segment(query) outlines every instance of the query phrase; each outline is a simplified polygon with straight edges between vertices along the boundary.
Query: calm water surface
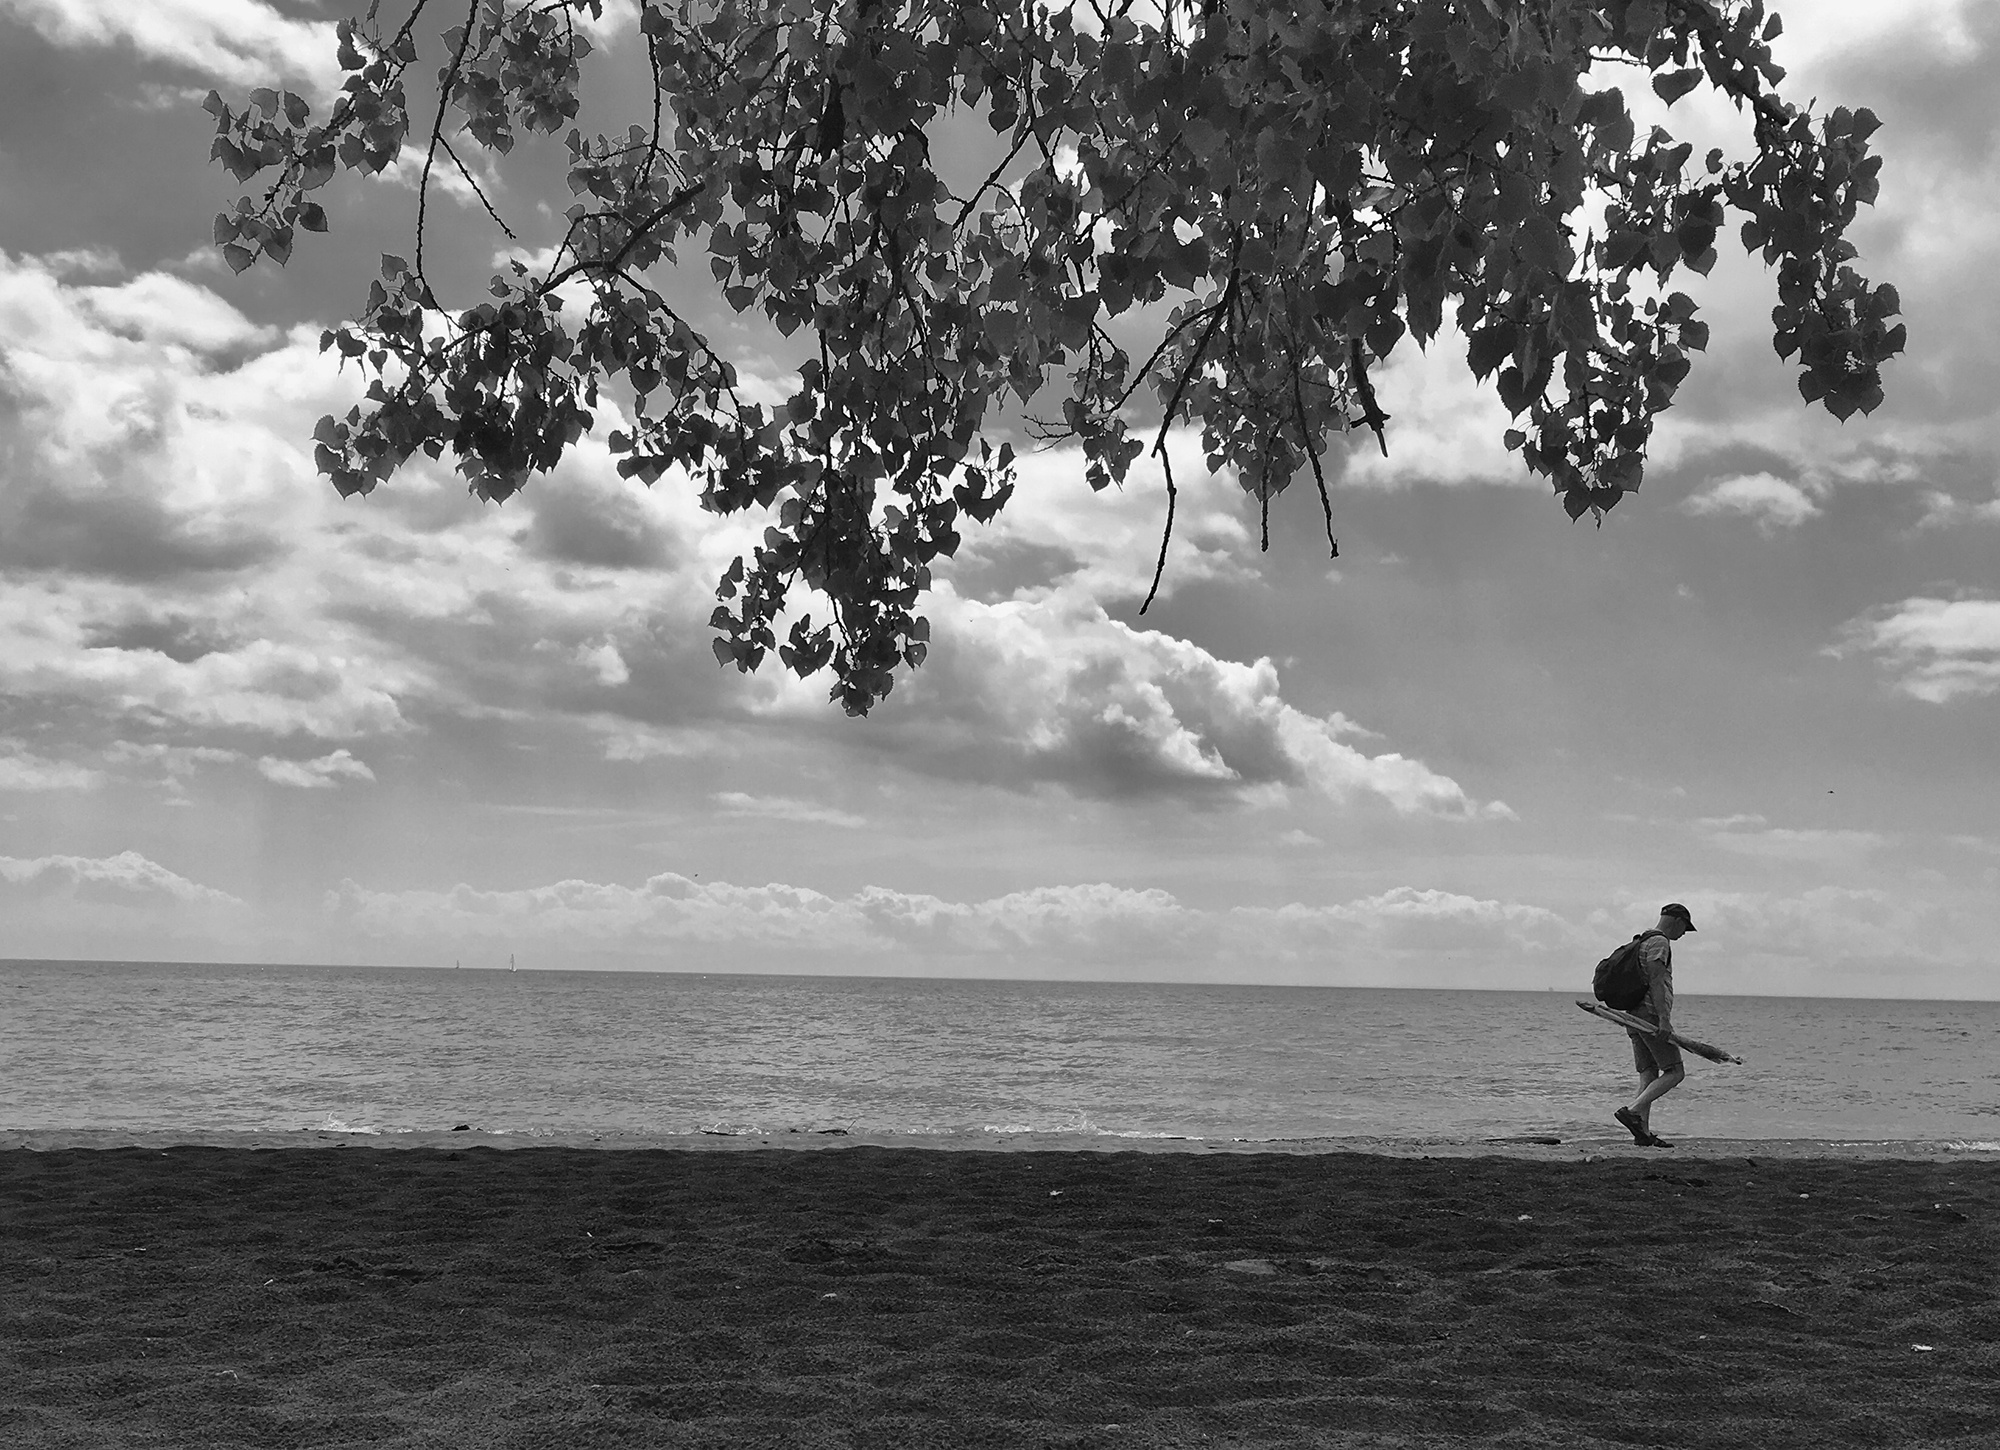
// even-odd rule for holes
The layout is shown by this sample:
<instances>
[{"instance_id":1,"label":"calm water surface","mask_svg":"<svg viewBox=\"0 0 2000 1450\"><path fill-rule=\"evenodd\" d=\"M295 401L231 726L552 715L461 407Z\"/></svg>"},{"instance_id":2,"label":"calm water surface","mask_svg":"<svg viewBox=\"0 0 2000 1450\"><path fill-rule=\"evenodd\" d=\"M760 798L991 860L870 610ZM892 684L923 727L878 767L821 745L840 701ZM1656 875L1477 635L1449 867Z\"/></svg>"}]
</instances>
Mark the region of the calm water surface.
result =
<instances>
[{"instance_id":1,"label":"calm water surface","mask_svg":"<svg viewBox=\"0 0 2000 1450\"><path fill-rule=\"evenodd\" d=\"M428 1131L466 1123L487 1131L525 1134L815 1131L831 1127L969 1140L1020 1133L1227 1139L1617 1134L1607 1115L1631 1090L1630 1051L1622 1032L1575 1009L1571 995L1314 988L132 964L0 962L0 1129ZM1682 1030L1741 1054L1743 1067L1690 1060L1690 1082L1656 1109L1656 1126L1697 1138L2000 1141L2000 1004L1685 996L1677 1012Z\"/></svg>"}]
</instances>

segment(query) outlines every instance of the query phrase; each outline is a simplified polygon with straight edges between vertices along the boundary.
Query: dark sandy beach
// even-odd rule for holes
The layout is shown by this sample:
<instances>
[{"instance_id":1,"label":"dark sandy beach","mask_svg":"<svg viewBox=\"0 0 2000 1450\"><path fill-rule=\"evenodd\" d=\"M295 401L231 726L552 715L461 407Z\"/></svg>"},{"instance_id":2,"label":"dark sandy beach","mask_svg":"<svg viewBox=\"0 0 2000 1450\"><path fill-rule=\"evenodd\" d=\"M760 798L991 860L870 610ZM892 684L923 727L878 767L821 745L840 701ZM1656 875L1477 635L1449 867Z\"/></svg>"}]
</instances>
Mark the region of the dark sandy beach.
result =
<instances>
[{"instance_id":1,"label":"dark sandy beach","mask_svg":"<svg viewBox=\"0 0 2000 1450\"><path fill-rule=\"evenodd\" d=\"M2000 1162L1611 1155L1596 1161L1269 1154L954 1152L858 1147L823 1152L183 1148L0 1152L0 1442L10 1447L201 1446L1857 1446L1989 1447L2000 1442Z\"/></svg>"}]
</instances>

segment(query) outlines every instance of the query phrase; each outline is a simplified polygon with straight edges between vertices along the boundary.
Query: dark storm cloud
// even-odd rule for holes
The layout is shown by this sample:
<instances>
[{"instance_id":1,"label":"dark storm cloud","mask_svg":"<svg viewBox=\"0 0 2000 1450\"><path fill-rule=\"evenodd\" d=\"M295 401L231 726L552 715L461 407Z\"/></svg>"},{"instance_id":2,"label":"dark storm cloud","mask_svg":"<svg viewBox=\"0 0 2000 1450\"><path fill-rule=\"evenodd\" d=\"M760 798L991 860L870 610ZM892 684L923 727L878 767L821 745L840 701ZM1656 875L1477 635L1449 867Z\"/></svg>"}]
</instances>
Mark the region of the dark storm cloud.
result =
<instances>
[{"instance_id":1,"label":"dark storm cloud","mask_svg":"<svg viewBox=\"0 0 2000 1450\"><path fill-rule=\"evenodd\" d=\"M674 568L679 559L674 537L619 480L586 479L572 470L562 477L539 481L522 495L531 515L525 541L529 553L552 563L625 570Z\"/></svg>"},{"instance_id":2,"label":"dark storm cloud","mask_svg":"<svg viewBox=\"0 0 2000 1450\"><path fill-rule=\"evenodd\" d=\"M86 633L88 647L126 650L151 650L183 664L232 648L236 642L228 634L216 628L212 623L175 614L140 616L113 623L101 623Z\"/></svg>"},{"instance_id":3,"label":"dark storm cloud","mask_svg":"<svg viewBox=\"0 0 2000 1450\"><path fill-rule=\"evenodd\" d=\"M7 469L0 501L0 565L27 570L93 575L137 582L157 582L192 575L242 570L270 560L282 550L279 539L246 526L207 527L169 512L152 499L131 493L108 491L83 497L46 488L14 471L13 458L1 453Z\"/></svg>"}]
</instances>

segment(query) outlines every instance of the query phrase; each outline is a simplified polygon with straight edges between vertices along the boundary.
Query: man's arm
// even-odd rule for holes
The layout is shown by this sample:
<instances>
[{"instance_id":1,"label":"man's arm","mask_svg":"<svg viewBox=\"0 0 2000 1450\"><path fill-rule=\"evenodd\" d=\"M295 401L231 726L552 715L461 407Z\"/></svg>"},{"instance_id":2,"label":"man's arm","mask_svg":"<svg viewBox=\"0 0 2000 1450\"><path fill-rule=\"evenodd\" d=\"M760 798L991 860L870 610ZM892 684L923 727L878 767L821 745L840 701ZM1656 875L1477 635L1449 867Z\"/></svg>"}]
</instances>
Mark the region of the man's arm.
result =
<instances>
[{"instance_id":1,"label":"man's arm","mask_svg":"<svg viewBox=\"0 0 2000 1450\"><path fill-rule=\"evenodd\" d=\"M1648 987L1646 1003L1658 1028L1657 1036L1665 1036L1671 1032L1673 997L1670 945L1664 937L1656 936L1647 939L1642 945L1641 960Z\"/></svg>"}]
</instances>

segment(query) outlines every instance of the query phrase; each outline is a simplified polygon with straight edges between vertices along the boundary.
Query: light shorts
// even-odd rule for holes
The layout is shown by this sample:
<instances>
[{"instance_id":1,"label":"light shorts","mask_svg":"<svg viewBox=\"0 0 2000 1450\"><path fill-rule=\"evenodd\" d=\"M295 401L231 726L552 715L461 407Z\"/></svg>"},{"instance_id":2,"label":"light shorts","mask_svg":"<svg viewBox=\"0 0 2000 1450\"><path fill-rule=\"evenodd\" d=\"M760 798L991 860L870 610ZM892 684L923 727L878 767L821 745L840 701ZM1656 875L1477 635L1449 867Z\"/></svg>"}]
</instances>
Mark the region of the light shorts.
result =
<instances>
[{"instance_id":1,"label":"light shorts","mask_svg":"<svg viewBox=\"0 0 2000 1450\"><path fill-rule=\"evenodd\" d=\"M1628 1029L1628 1035L1632 1043L1636 1071L1642 1076L1654 1072L1663 1075L1682 1070L1683 1066L1680 1048L1670 1040Z\"/></svg>"}]
</instances>

